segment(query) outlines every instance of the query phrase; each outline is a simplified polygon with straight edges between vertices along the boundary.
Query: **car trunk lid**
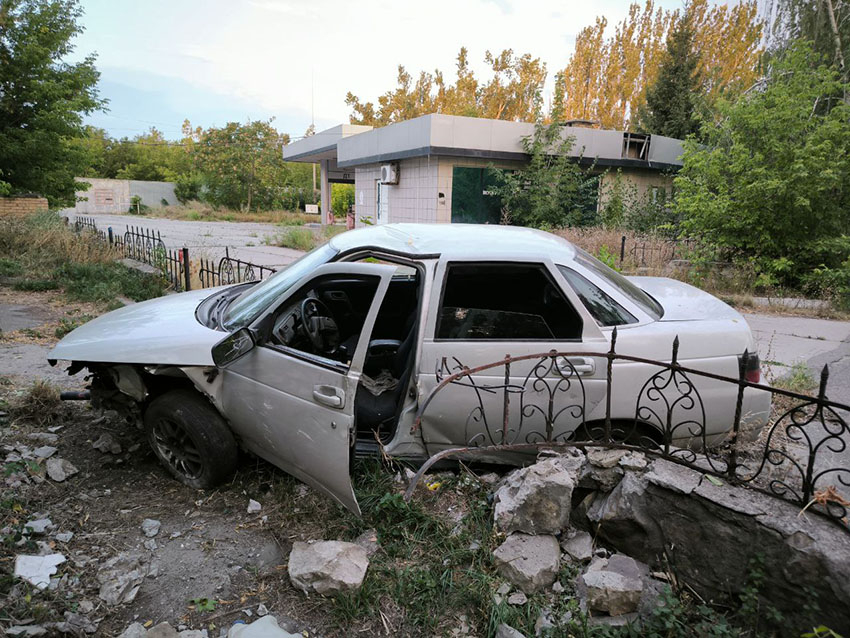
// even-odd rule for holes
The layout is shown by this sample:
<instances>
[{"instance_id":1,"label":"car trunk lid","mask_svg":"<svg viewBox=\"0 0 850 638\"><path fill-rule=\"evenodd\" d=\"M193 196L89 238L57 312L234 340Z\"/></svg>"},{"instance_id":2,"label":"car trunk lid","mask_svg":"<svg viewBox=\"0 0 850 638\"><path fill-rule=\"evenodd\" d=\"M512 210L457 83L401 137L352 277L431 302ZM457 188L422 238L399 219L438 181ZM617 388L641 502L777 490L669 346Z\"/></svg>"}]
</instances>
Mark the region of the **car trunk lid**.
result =
<instances>
[{"instance_id":1,"label":"car trunk lid","mask_svg":"<svg viewBox=\"0 0 850 638\"><path fill-rule=\"evenodd\" d=\"M660 321L683 321L735 319L742 319L741 315L727 304L716 297L691 285L674 279L658 277L628 277L631 281L653 297L659 302L665 311Z\"/></svg>"}]
</instances>

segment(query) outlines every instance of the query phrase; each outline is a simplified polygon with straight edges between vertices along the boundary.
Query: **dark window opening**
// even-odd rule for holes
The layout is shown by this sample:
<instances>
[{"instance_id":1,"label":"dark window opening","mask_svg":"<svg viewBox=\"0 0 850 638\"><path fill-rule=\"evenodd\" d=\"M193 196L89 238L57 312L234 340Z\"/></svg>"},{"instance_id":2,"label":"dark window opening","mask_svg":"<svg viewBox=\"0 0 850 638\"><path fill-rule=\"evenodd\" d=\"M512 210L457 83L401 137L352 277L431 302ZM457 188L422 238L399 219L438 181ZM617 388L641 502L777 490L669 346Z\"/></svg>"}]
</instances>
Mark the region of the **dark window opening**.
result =
<instances>
[{"instance_id":1,"label":"dark window opening","mask_svg":"<svg viewBox=\"0 0 850 638\"><path fill-rule=\"evenodd\" d=\"M581 318L541 265L503 264L455 264L448 265L437 328L437 338L455 340L580 340L582 331Z\"/></svg>"}]
</instances>

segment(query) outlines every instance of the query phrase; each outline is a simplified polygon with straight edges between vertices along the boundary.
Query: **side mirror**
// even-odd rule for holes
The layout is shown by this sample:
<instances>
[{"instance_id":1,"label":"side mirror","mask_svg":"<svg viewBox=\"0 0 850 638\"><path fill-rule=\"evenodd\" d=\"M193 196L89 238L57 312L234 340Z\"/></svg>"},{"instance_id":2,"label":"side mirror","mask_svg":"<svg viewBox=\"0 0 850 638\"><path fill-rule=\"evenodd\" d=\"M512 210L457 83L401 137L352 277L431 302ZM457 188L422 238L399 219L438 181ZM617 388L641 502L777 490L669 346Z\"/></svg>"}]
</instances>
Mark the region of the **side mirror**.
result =
<instances>
[{"instance_id":1,"label":"side mirror","mask_svg":"<svg viewBox=\"0 0 850 638\"><path fill-rule=\"evenodd\" d=\"M242 328L226 337L212 348L212 357L215 365L220 368L229 364L251 351L255 346L255 341L252 332L247 328Z\"/></svg>"}]
</instances>

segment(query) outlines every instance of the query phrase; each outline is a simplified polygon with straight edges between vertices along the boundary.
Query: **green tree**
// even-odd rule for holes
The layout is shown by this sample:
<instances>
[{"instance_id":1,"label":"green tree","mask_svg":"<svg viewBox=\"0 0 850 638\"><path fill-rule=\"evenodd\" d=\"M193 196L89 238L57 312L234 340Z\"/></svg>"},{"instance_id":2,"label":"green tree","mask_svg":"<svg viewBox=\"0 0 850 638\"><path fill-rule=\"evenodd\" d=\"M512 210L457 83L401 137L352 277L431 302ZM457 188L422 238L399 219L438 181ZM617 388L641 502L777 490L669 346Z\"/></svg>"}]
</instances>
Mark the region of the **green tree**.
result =
<instances>
[{"instance_id":1,"label":"green tree","mask_svg":"<svg viewBox=\"0 0 850 638\"><path fill-rule=\"evenodd\" d=\"M286 188L290 183L289 170L282 157L281 146L288 142L288 136L279 134L270 121L252 121L245 125L233 122L221 128L210 128L200 133L199 138L192 146L195 164L204 181L204 198L212 204L246 211L273 208L279 205Z\"/></svg>"},{"instance_id":2,"label":"green tree","mask_svg":"<svg viewBox=\"0 0 850 638\"><path fill-rule=\"evenodd\" d=\"M353 184L332 184L331 197L331 205L334 215L343 217L347 214L349 207L354 205L355 201L355 189Z\"/></svg>"},{"instance_id":3,"label":"green tree","mask_svg":"<svg viewBox=\"0 0 850 638\"><path fill-rule=\"evenodd\" d=\"M511 224L544 228L553 228L591 225L597 223L598 178L580 165L570 154L574 141L560 125L538 123L533 134L523 139L523 147L529 158L528 165L518 170L497 170L499 180L503 184L493 189L502 202L503 220Z\"/></svg>"},{"instance_id":4,"label":"green tree","mask_svg":"<svg viewBox=\"0 0 850 638\"><path fill-rule=\"evenodd\" d=\"M67 63L66 58L74 49L72 41L83 29L78 23L83 11L76 0L0 0L0 171L13 192L36 192L47 196L51 205L70 204L74 199L74 175L87 164L85 149L71 142L85 135L82 116L104 107L105 101L99 98L97 87L98 77L93 54L76 63Z\"/></svg>"},{"instance_id":5,"label":"green tree","mask_svg":"<svg viewBox=\"0 0 850 638\"><path fill-rule=\"evenodd\" d=\"M638 129L651 133L683 139L699 130L699 122L696 113L696 106L702 92L702 84L698 69L700 60L694 46L694 31L688 10L678 19L668 38L666 51L662 59L657 78L647 91L646 100L638 110Z\"/></svg>"},{"instance_id":6,"label":"green tree","mask_svg":"<svg viewBox=\"0 0 850 638\"><path fill-rule=\"evenodd\" d=\"M707 125L702 128L708 145L702 146L691 140L686 143L683 167L676 179L676 208L684 217L685 230L703 237L726 250L735 259L752 261L767 283L798 283L815 267L837 268L850 252L850 213L850 107L840 99L847 87L833 67L817 64L818 56L805 44L796 44L781 59L775 60L762 84L735 103L721 106L722 120L719 126Z\"/></svg>"}]
</instances>

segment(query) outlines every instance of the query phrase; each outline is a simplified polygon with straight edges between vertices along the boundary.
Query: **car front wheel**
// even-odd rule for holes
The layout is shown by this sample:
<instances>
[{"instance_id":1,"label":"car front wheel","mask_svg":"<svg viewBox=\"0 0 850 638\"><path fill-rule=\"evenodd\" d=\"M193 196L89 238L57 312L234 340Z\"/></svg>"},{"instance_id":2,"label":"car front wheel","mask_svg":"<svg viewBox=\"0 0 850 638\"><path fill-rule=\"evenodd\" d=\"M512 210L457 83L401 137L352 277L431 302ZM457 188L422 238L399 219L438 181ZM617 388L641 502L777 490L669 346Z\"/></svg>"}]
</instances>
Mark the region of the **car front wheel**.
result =
<instances>
[{"instance_id":1,"label":"car front wheel","mask_svg":"<svg viewBox=\"0 0 850 638\"><path fill-rule=\"evenodd\" d=\"M180 482L197 489L205 489L215 487L230 477L236 468L238 451L236 442L225 420L205 398L190 390L174 390L154 399L144 414L144 422L150 445L161 462Z\"/></svg>"}]
</instances>

